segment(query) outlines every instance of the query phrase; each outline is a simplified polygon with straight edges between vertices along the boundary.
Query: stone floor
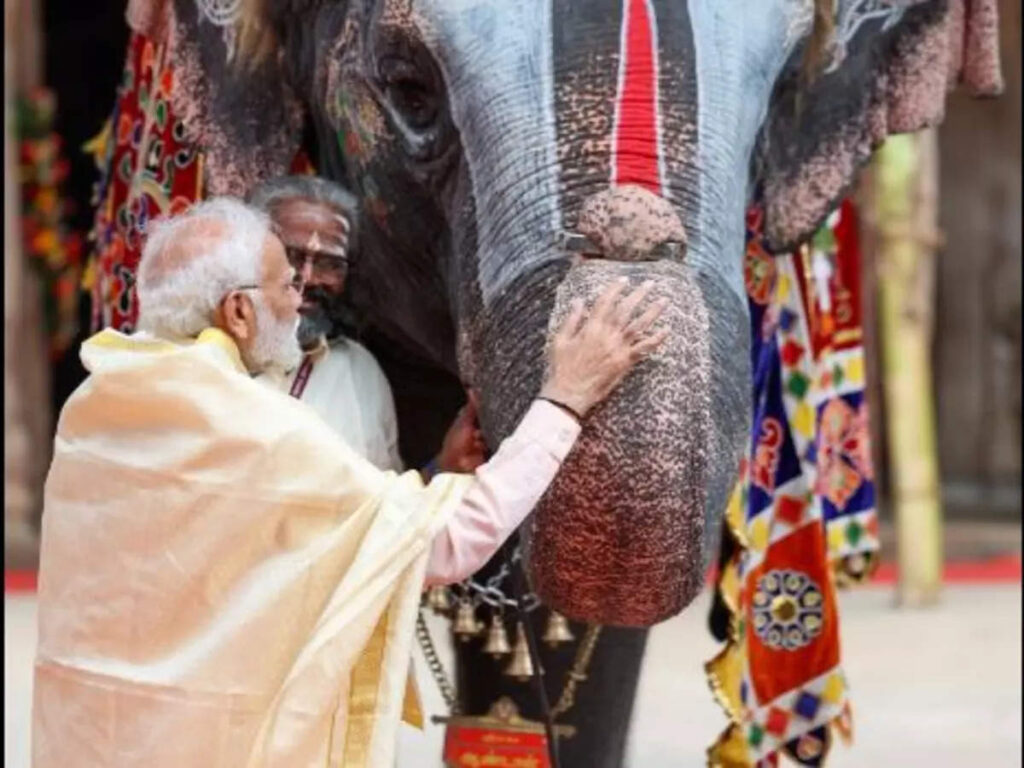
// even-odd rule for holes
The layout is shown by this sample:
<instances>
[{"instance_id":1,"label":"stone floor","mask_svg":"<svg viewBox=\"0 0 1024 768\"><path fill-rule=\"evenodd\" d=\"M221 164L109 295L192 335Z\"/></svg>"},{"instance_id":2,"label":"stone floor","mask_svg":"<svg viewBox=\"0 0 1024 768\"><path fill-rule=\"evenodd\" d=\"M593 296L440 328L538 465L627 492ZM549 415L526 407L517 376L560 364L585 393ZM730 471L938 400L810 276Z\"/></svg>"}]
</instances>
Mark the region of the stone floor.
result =
<instances>
[{"instance_id":1,"label":"stone floor","mask_svg":"<svg viewBox=\"0 0 1024 768\"><path fill-rule=\"evenodd\" d=\"M912 611L894 608L892 587L872 586L841 594L843 652L853 697L856 731L853 747L837 746L829 768L975 768L1008 768L1021 765L1021 587L1016 585L947 586L940 606ZM640 687L629 752L631 768L703 768L705 748L726 723L705 685L701 664L718 650L705 629L706 597L678 617L654 629ZM32 656L35 642L35 601L33 596L5 594L5 768L28 768ZM438 768L442 728L430 725L425 733L403 727L398 765L402 768ZM424 674L421 685L428 713L441 711L436 688ZM425 673L422 657L416 656L417 667Z\"/></svg>"}]
</instances>

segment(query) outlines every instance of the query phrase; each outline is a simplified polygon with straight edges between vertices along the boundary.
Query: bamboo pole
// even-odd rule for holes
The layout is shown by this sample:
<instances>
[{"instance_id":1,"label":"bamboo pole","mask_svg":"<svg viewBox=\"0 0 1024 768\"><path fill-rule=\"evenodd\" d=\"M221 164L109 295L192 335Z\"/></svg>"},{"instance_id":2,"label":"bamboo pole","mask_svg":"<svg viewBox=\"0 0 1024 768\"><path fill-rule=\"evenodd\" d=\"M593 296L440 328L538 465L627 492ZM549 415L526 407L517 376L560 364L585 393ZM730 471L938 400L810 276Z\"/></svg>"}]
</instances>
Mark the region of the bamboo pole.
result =
<instances>
[{"instance_id":1,"label":"bamboo pole","mask_svg":"<svg viewBox=\"0 0 1024 768\"><path fill-rule=\"evenodd\" d=\"M937 145L934 130L916 134L891 137L879 150L875 162L871 207L879 245L877 260L879 338L881 342L891 503L896 523L899 568L898 601L910 607L937 602L941 590L942 526L931 361L936 246L940 240L937 230Z\"/></svg>"},{"instance_id":2,"label":"bamboo pole","mask_svg":"<svg viewBox=\"0 0 1024 768\"><path fill-rule=\"evenodd\" d=\"M878 256L881 240L873 219L872 204L875 187L875 170L873 164L869 164L860 176L856 191L856 202L859 226L862 333L865 368L865 395L869 408L869 434L871 438L871 458L875 488L875 509L880 522L889 522L892 518L888 472L887 442L884 438L886 421L884 392L882 384L881 346L878 315Z\"/></svg>"}]
</instances>

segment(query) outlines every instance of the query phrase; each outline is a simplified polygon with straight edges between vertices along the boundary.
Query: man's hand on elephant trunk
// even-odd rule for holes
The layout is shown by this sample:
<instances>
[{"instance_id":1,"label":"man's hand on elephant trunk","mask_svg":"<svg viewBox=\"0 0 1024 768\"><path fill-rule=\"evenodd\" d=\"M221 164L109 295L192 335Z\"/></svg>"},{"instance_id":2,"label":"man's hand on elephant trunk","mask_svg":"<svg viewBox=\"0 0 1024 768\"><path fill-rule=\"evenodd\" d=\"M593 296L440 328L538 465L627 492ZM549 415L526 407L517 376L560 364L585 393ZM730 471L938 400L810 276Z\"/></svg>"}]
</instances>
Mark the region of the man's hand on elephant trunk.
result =
<instances>
[{"instance_id":1,"label":"man's hand on elephant trunk","mask_svg":"<svg viewBox=\"0 0 1024 768\"><path fill-rule=\"evenodd\" d=\"M669 302L664 298L651 302L642 312L638 312L654 287L650 280L623 298L629 280L621 278L605 289L595 302L589 316L585 318L582 299L575 300L568 316L551 341L548 357L548 376L538 396L564 406L580 417L609 395L635 365L654 350L667 338L668 329L650 330Z\"/></svg>"}]
</instances>

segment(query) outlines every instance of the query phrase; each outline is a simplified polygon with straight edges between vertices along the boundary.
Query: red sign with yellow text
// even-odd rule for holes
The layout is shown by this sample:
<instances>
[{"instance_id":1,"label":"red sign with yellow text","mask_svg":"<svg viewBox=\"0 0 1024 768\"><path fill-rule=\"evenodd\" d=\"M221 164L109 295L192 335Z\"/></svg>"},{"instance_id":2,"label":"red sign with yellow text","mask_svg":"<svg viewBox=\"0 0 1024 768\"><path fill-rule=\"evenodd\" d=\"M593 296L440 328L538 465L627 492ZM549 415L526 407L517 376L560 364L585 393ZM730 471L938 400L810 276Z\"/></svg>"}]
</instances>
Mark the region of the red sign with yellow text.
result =
<instances>
[{"instance_id":1,"label":"red sign with yellow text","mask_svg":"<svg viewBox=\"0 0 1024 768\"><path fill-rule=\"evenodd\" d=\"M444 751L444 764L450 768L550 768L546 737L543 732L463 725L455 721L448 723Z\"/></svg>"}]
</instances>

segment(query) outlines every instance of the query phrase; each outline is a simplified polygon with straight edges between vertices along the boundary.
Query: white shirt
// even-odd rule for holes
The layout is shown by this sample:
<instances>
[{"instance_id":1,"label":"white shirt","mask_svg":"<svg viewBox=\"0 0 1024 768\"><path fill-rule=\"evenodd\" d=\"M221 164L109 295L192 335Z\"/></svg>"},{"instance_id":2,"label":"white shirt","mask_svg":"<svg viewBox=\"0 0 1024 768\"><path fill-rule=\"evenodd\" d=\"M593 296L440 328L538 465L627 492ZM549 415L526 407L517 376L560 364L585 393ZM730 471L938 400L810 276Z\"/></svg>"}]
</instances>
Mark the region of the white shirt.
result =
<instances>
[{"instance_id":1,"label":"white shirt","mask_svg":"<svg viewBox=\"0 0 1024 768\"><path fill-rule=\"evenodd\" d=\"M342 339L330 344L325 341L316 349L308 354L312 367L300 396L349 446L380 469L402 471L403 467L398 450L397 422L391 388L379 364L364 346L354 340ZM302 366L286 376L261 376L286 393L291 392Z\"/></svg>"},{"instance_id":2,"label":"white shirt","mask_svg":"<svg viewBox=\"0 0 1024 768\"><path fill-rule=\"evenodd\" d=\"M555 405L535 400L514 432L501 444L491 459L475 471L476 480L433 542L426 575L427 585L454 583L465 579L481 568L527 516L549 486L581 430L576 421ZM352 339L329 344L325 343L307 357L312 365L300 396L355 450L381 469L402 470L397 448L397 423L391 389L378 363L362 345ZM303 366L286 376L263 375L260 379L286 392L292 392Z\"/></svg>"}]
</instances>

